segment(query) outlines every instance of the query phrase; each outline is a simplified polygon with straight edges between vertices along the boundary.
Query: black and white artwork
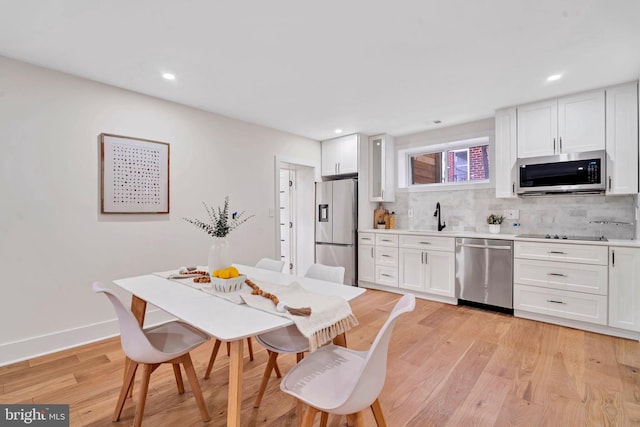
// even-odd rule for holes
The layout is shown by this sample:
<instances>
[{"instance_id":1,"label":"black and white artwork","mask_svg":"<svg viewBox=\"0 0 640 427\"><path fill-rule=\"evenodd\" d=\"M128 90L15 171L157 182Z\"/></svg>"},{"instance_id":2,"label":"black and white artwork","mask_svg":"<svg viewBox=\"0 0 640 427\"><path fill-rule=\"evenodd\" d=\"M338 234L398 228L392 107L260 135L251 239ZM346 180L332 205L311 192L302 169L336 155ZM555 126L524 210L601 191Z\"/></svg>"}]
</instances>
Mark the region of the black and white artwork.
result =
<instances>
[{"instance_id":1,"label":"black and white artwork","mask_svg":"<svg viewBox=\"0 0 640 427\"><path fill-rule=\"evenodd\" d=\"M101 138L102 164L102 213L169 213L169 144L161 142L102 133Z\"/></svg>"}]
</instances>

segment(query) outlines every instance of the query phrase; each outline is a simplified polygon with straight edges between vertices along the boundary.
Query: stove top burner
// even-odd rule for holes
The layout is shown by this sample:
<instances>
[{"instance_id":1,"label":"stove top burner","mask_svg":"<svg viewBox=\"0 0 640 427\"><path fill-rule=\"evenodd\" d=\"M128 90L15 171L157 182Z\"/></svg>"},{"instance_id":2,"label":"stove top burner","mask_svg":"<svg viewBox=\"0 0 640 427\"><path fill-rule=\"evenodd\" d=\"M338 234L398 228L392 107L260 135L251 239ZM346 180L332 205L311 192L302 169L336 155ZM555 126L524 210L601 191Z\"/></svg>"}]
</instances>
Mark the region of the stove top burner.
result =
<instances>
[{"instance_id":1,"label":"stove top burner","mask_svg":"<svg viewBox=\"0 0 640 427\"><path fill-rule=\"evenodd\" d=\"M515 237L526 238L546 239L561 240L572 240L595 241L608 241L606 237L602 236L598 237L594 236L572 236L562 235L554 234L556 235L544 234L546 235L538 234L522 234Z\"/></svg>"}]
</instances>

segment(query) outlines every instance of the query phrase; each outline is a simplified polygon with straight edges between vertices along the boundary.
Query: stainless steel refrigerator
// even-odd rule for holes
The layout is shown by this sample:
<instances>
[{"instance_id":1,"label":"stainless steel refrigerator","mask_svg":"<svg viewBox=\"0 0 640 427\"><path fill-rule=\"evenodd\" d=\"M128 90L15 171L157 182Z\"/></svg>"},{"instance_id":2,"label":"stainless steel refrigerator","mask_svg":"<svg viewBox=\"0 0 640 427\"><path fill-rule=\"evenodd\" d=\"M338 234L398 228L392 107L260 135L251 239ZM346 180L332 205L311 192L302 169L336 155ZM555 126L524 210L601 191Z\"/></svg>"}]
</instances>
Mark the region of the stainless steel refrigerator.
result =
<instances>
[{"instance_id":1,"label":"stainless steel refrigerator","mask_svg":"<svg viewBox=\"0 0 640 427\"><path fill-rule=\"evenodd\" d=\"M357 215L357 180L351 179L317 182L316 184L316 263L333 266L341 266L345 267L344 285L356 285L356 274L357 270L356 257L357 250L356 245Z\"/></svg>"}]
</instances>

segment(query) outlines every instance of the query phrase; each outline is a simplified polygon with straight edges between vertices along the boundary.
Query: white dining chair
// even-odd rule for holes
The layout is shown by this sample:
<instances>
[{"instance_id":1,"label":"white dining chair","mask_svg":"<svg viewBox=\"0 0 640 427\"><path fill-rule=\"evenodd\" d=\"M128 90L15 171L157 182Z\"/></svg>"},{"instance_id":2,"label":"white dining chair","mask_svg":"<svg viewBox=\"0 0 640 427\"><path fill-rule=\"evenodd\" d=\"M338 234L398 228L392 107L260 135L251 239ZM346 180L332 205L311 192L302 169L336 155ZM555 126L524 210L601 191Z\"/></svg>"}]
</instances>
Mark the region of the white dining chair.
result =
<instances>
[{"instance_id":1,"label":"white dining chair","mask_svg":"<svg viewBox=\"0 0 640 427\"><path fill-rule=\"evenodd\" d=\"M259 268L272 271L281 272L284 266L284 261L267 258L262 258L256 263L256 267ZM209 378L221 344L220 340L216 339L207 367L204 378L205 379ZM247 337L247 344L249 353L250 361L254 360L253 348L252 344L251 337ZM230 356L230 344L228 341L226 345L227 349L227 356Z\"/></svg>"},{"instance_id":2,"label":"white dining chair","mask_svg":"<svg viewBox=\"0 0 640 427\"><path fill-rule=\"evenodd\" d=\"M326 426L328 414L355 415L357 426L364 427L362 411L367 408L371 408L378 427L386 426L378 397L383 387L386 375L388 347L393 329L399 316L415 309L415 296L406 293L397 303L368 351L357 351L334 345L324 346L309 355L292 368L281 382L281 390L293 396L307 406L300 425L307 427L312 426L316 413L322 411L321 426Z\"/></svg>"},{"instance_id":3,"label":"white dining chair","mask_svg":"<svg viewBox=\"0 0 640 427\"><path fill-rule=\"evenodd\" d=\"M311 265L305 274L305 277L317 279L337 283L343 283L344 281L345 268L341 266L329 266L321 264L315 264Z\"/></svg>"},{"instance_id":4,"label":"white dining chair","mask_svg":"<svg viewBox=\"0 0 640 427\"><path fill-rule=\"evenodd\" d=\"M145 329L141 327L135 317L109 289L103 287L101 283L95 282L92 286L93 292L105 294L112 304L118 317L122 349L128 358L124 380L113 417L114 422L119 421L127 395L132 387L138 365L142 365L143 373L133 425L137 427L141 426L148 390L151 373L162 363L172 363L179 394L185 393L179 364L183 365L203 421L209 421L210 417L198 381L189 352L196 347L209 340L209 336L203 332L185 323L178 321L173 321L157 326Z\"/></svg>"},{"instance_id":5,"label":"white dining chair","mask_svg":"<svg viewBox=\"0 0 640 427\"><path fill-rule=\"evenodd\" d=\"M268 258L262 258L254 265L258 268L269 270L273 271L282 272L285 262L281 260L276 260Z\"/></svg>"},{"instance_id":6,"label":"white dining chair","mask_svg":"<svg viewBox=\"0 0 640 427\"><path fill-rule=\"evenodd\" d=\"M256 340L267 349L269 356L257 397L254 403L255 408L259 407L268 383L272 370L275 370L277 378L281 378L281 374L277 364L277 357L281 354L296 354L297 362L303 359L305 353L309 348L309 340L299 332L298 328L294 324L286 327L255 336ZM314 264L307 270L306 277L338 283L342 284L345 270L344 267L332 267L319 264Z\"/></svg>"}]
</instances>

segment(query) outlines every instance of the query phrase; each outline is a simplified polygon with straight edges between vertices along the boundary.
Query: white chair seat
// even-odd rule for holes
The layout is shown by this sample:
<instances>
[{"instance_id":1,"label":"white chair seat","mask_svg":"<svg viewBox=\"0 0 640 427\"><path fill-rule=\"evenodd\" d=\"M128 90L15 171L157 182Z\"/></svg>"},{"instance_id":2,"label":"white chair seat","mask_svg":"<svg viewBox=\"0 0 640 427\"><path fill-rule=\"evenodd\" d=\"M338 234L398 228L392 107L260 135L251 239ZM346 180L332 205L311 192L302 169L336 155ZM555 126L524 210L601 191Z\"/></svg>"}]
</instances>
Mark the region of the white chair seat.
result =
<instances>
[{"instance_id":1,"label":"white chair seat","mask_svg":"<svg viewBox=\"0 0 640 427\"><path fill-rule=\"evenodd\" d=\"M350 396L360 373L365 363L368 352L356 351L333 345L327 345L306 356L303 363L296 364L281 382L281 390L294 395L300 400L324 411L344 415L348 414L341 412L332 412L338 407ZM315 382L312 387L306 387L311 381Z\"/></svg>"},{"instance_id":2,"label":"white chair seat","mask_svg":"<svg viewBox=\"0 0 640 427\"><path fill-rule=\"evenodd\" d=\"M173 354L177 357L187 352L205 342L210 338L201 331L183 322L177 321L174 321L143 330L150 343L158 350L166 354Z\"/></svg>"},{"instance_id":3,"label":"white chair seat","mask_svg":"<svg viewBox=\"0 0 640 427\"><path fill-rule=\"evenodd\" d=\"M278 329L256 336L256 339L261 345L269 350L284 354L292 354L309 351L309 340L301 334L295 325L290 325L290 326Z\"/></svg>"}]
</instances>

